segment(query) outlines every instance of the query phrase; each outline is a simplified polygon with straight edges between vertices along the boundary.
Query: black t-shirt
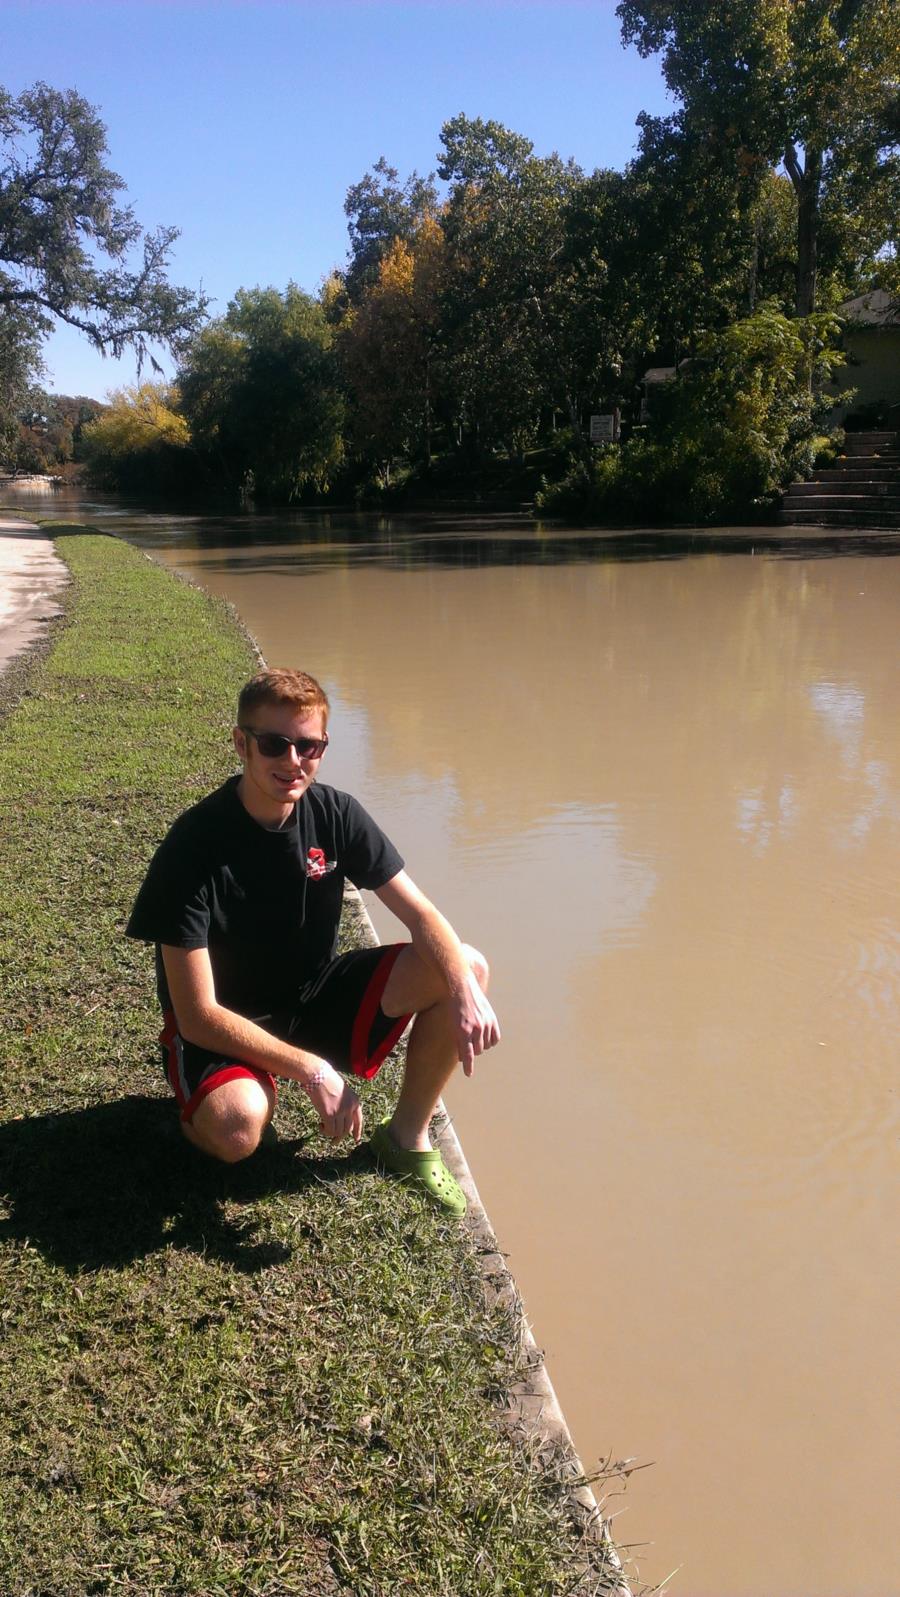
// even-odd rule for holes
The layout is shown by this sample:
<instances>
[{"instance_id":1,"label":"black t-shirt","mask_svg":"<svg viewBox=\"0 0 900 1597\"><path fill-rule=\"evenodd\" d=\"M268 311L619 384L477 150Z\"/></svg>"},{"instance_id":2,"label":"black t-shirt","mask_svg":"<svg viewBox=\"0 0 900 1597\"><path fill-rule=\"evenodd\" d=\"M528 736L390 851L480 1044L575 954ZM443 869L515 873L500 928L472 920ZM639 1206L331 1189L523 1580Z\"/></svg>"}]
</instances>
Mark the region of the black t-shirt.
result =
<instances>
[{"instance_id":1,"label":"black t-shirt","mask_svg":"<svg viewBox=\"0 0 900 1597\"><path fill-rule=\"evenodd\" d=\"M276 1013L335 956L345 878L361 888L379 889L403 868L403 858L353 796L316 782L306 790L285 827L271 832L251 817L240 801L237 775L177 819L152 859L128 922L125 935L157 944L157 987L163 1009L170 1003L159 945L208 949L219 1003L253 1019Z\"/></svg>"}]
</instances>

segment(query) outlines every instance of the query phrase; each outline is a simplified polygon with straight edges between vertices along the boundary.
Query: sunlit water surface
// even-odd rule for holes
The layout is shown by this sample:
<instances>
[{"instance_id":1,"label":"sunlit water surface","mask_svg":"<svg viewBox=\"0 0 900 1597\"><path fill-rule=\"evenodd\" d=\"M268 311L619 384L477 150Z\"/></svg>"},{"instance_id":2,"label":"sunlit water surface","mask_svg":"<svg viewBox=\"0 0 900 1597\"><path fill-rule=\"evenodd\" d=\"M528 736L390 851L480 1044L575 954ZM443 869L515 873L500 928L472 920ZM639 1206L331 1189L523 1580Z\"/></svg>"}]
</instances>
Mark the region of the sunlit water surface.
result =
<instances>
[{"instance_id":1,"label":"sunlit water surface","mask_svg":"<svg viewBox=\"0 0 900 1597\"><path fill-rule=\"evenodd\" d=\"M900 572L897 554L768 550L749 533L711 553L685 539L613 543L589 534L536 532L520 519L468 524L422 518L192 518L119 514L114 525L236 606L272 664L303 664L322 678L334 703L326 779L356 792L400 845L414 877L491 960L505 1043L447 1097L489 1212L510 1258L585 1465L611 1454L648 1464L609 1505L618 1539L637 1548L642 1577L658 1581L679 1565L671 1590L693 1597L886 1597L900 1589L892 1548L897 1469L890 1382L896 1331L896 1059L900 946L897 656Z\"/></svg>"}]
</instances>

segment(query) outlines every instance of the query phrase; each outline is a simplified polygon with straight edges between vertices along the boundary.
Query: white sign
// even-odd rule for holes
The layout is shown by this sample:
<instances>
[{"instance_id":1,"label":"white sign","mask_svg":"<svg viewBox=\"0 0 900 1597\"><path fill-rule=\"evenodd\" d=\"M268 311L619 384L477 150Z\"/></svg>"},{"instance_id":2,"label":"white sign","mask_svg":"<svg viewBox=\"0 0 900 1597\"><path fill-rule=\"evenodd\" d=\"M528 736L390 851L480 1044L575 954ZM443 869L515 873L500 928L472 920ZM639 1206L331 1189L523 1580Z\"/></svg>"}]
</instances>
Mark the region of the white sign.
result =
<instances>
[{"instance_id":1,"label":"white sign","mask_svg":"<svg viewBox=\"0 0 900 1597\"><path fill-rule=\"evenodd\" d=\"M590 416L590 441L594 444L616 441L618 437L618 412Z\"/></svg>"}]
</instances>

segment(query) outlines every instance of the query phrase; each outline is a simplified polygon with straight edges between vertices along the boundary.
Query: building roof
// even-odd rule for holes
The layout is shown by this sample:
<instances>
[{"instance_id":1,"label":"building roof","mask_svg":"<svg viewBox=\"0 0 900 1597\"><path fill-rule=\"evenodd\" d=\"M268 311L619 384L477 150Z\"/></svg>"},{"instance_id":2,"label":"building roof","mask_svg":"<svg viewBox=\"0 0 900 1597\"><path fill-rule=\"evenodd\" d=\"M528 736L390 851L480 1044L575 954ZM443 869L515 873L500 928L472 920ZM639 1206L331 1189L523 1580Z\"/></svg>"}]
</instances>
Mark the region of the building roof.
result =
<instances>
[{"instance_id":1,"label":"building roof","mask_svg":"<svg viewBox=\"0 0 900 1597\"><path fill-rule=\"evenodd\" d=\"M848 321L859 326L900 327L900 300L884 289L876 289L847 300L838 307L838 313Z\"/></svg>"}]
</instances>

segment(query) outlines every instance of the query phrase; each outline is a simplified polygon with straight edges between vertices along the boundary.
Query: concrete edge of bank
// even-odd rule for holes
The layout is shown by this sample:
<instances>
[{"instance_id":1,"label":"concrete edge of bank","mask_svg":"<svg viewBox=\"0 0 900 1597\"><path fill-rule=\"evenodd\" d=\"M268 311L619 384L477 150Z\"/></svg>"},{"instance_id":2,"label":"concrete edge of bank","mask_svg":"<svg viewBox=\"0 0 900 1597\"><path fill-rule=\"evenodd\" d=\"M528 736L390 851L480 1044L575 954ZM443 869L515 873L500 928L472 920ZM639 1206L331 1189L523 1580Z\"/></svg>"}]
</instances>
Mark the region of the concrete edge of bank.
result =
<instances>
[{"instance_id":1,"label":"concrete edge of bank","mask_svg":"<svg viewBox=\"0 0 900 1597\"><path fill-rule=\"evenodd\" d=\"M501 1250L451 1118L441 1100L436 1119L438 1145L447 1164L467 1196L468 1210L465 1222L473 1236L489 1299L503 1301L515 1310L520 1328L521 1347L528 1370L527 1376L510 1389L505 1423L535 1444L539 1455L562 1460L569 1487L569 1497L573 1515L586 1538L599 1539L620 1576L616 1589L617 1597L632 1597L622 1561L596 1495L588 1481L540 1349L536 1343L526 1317L523 1300ZM358 889L347 884L344 898L358 924L362 938L374 945L380 941Z\"/></svg>"}]
</instances>

